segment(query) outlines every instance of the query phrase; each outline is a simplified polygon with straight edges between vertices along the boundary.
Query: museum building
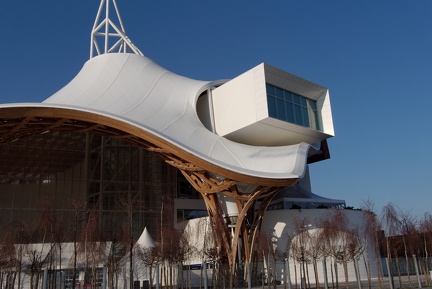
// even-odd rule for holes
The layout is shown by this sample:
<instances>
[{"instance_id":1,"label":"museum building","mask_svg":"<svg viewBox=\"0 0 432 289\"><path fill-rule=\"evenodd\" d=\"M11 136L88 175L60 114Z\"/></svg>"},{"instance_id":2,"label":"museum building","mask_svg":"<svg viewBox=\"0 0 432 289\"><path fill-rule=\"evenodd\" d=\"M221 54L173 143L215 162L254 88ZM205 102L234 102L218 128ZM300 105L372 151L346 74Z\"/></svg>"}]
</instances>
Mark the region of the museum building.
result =
<instances>
[{"instance_id":1,"label":"museum building","mask_svg":"<svg viewBox=\"0 0 432 289\"><path fill-rule=\"evenodd\" d=\"M108 1L102 0L91 35L90 59L84 64L80 72L63 88L40 103L0 104L0 225L3 232L13 224L32 224L47 201L55 208L66 227L72 227L75 213L78 207L97 214L102 227L127 218L127 200L134 202L132 207L134 238L138 238L144 228L157 240L165 220L175 223L209 215L214 225L222 224L227 228L218 241L229 257L231 267L235 263L240 249L247 262L254 245L252 237L259 231L266 209L287 209L295 206L309 206L344 207L344 201L325 199L311 193L308 169L309 164L330 158L326 140L334 135L329 90L324 87L264 63L258 65L230 80L201 81L187 78L168 71L145 56L126 35L115 0ZM171 206L170 216L162 215L164 207Z\"/></svg>"}]
</instances>

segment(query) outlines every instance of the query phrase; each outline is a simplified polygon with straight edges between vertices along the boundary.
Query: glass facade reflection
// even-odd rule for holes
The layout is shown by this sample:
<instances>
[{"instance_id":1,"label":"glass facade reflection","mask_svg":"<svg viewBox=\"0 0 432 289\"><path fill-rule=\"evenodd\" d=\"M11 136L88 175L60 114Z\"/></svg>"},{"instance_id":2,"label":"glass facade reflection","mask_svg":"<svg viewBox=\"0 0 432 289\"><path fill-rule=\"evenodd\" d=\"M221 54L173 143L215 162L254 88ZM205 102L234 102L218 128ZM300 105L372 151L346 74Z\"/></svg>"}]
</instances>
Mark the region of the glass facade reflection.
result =
<instances>
[{"instance_id":1,"label":"glass facade reflection","mask_svg":"<svg viewBox=\"0 0 432 289\"><path fill-rule=\"evenodd\" d=\"M270 84L266 84L267 100L269 116L276 119L299 125L316 130L320 130L318 119L318 115L316 101L304 97L295 93L277 87Z\"/></svg>"},{"instance_id":2,"label":"glass facade reflection","mask_svg":"<svg viewBox=\"0 0 432 289\"><path fill-rule=\"evenodd\" d=\"M32 136L0 145L0 226L2 230L13 223L32 224L48 200L61 220L66 232L72 225L77 208L86 212L84 215L97 214L103 231L111 230L114 223L118 226L127 222L128 215L127 200L133 200L132 208L134 236L138 237L145 226L154 237L160 235L162 200L174 200L179 193L179 197L199 198L199 194L186 185L186 181L177 170L163 161L158 155L119 139L82 132L60 132L56 131Z\"/></svg>"}]
</instances>

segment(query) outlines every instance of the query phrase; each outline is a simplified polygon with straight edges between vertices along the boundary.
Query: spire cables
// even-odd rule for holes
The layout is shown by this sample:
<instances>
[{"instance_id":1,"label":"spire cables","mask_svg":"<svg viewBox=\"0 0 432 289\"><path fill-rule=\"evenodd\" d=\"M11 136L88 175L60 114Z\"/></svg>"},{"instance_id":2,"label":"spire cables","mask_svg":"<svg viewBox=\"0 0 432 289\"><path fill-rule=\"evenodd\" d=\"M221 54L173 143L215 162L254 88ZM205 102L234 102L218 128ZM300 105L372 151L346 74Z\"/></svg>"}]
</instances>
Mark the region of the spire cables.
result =
<instances>
[{"instance_id":1,"label":"spire cables","mask_svg":"<svg viewBox=\"0 0 432 289\"><path fill-rule=\"evenodd\" d=\"M98 12L92 30L91 37L90 58L99 55L109 53L134 53L139 55L143 55L141 51L133 44L126 34L116 1L117 0L101 0ZM115 9L116 18L110 19L110 10ZM116 19L116 23L112 21ZM105 15L104 19L101 18Z\"/></svg>"}]
</instances>

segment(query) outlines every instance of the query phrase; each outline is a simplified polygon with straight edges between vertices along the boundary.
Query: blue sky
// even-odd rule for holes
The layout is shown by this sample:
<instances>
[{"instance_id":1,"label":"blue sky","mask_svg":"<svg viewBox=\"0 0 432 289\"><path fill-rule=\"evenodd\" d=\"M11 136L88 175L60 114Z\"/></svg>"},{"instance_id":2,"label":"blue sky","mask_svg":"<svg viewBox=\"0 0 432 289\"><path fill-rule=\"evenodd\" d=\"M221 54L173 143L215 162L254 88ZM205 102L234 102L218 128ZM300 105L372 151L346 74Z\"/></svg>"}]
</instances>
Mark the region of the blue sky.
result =
<instances>
[{"instance_id":1,"label":"blue sky","mask_svg":"<svg viewBox=\"0 0 432 289\"><path fill-rule=\"evenodd\" d=\"M330 92L336 136L329 140L331 159L311 166L312 187L315 193L331 198L345 199L350 206L360 207L364 201L370 199L378 212L389 202L416 216L432 211L432 153L429 147L432 137L429 115L432 104L432 0L405 1L343 0L272 1L238 0L207 1L203 0L129 1L117 0L128 35L144 54L169 70L195 79L210 80L232 78L262 62L267 63L329 88ZM72 79L89 57L90 33L99 4L99 0L71 1L46 0L42 1L13 0L4 2L0 11L1 38L0 47L0 103L15 102L39 102L51 95Z\"/></svg>"}]
</instances>

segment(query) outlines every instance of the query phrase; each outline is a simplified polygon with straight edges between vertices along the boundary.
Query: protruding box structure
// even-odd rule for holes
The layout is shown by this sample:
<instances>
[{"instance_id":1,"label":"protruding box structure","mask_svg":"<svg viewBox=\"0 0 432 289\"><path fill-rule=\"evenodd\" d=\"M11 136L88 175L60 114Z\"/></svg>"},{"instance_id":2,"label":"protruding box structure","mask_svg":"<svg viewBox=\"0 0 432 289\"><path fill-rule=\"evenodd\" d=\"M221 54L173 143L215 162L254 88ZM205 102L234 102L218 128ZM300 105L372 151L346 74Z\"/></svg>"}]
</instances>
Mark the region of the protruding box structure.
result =
<instances>
[{"instance_id":1,"label":"protruding box structure","mask_svg":"<svg viewBox=\"0 0 432 289\"><path fill-rule=\"evenodd\" d=\"M332 116L328 89L266 64L263 63L229 81L212 91L215 129L217 134L237 142L252 145L275 146L296 144L302 142L312 144L334 136Z\"/></svg>"}]
</instances>

